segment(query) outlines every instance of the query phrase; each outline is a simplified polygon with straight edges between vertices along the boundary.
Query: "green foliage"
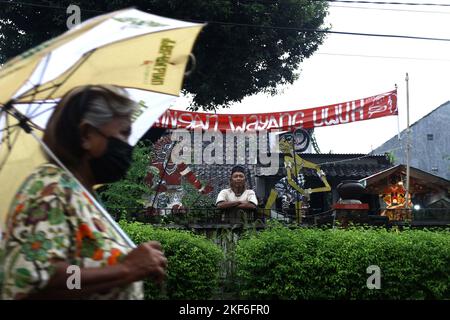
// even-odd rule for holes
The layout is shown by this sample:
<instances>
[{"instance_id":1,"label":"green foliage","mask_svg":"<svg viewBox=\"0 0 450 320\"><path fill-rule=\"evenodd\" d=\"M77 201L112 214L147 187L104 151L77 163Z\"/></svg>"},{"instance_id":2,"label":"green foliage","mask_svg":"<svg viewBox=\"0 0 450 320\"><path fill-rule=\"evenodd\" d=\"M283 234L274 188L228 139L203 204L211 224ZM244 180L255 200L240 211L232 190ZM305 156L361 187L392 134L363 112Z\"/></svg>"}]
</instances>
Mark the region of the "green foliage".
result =
<instances>
[{"instance_id":1,"label":"green foliage","mask_svg":"<svg viewBox=\"0 0 450 320\"><path fill-rule=\"evenodd\" d=\"M194 186L186 182L183 182L182 185L183 190L183 194L182 203L184 207L190 208L197 207L206 208L210 208L214 207L215 202L207 194L203 194L198 191ZM202 186L206 183L202 182Z\"/></svg>"},{"instance_id":2,"label":"green foliage","mask_svg":"<svg viewBox=\"0 0 450 320\"><path fill-rule=\"evenodd\" d=\"M199 193L197 189L189 183L183 182L182 185L183 190L183 194L182 203L184 207L189 209L188 214L185 218L189 221L194 221L197 219L203 219L207 217L213 213L215 208L215 203L213 199L208 195L203 194ZM204 183L201 184L204 185Z\"/></svg>"},{"instance_id":3,"label":"green foliage","mask_svg":"<svg viewBox=\"0 0 450 320\"><path fill-rule=\"evenodd\" d=\"M127 213L126 208L136 208L132 210L137 210L144 207L145 203L143 196L152 192L148 186L143 182L146 175L150 160L150 147L145 142L139 142L133 150L133 162L125 178L123 179L103 187L98 192L105 207L112 212L122 212Z\"/></svg>"},{"instance_id":4,"label":"green foliage","mask_svg":"<svg viewBox=\"0 0 450 320\"><path fill-rule=\"evenodd\" d=\"M0 63L66 31L66 21L69 16L65 11L69 4L80 5L82 21L102 13L133 6L141 10L155 14L190 21L210 21L200 35L194 49L197 60L196 70L185 82L185 91L192 94L194 98L192 108L214 109L241 101L244 97L261 92L276 94L282 86L291 84L300 76L297 72L303 60L311 56L324 41L324 33L311 31L298 31L298 29L308 30L327 29L323 27L328 8L328 1L292 0L252 1L218 0L104 0L98 1L78 0L48 0L40 7L25 4L32 1L25 0L15 3L1 3L0 18L1 33L5 36L0 37Z\"/></svg>"},{"instance_id":5,"label":"green foliage","mask_svg":"<svg viewBox=\"0 0 450 320\"><path fill-rule=\"evenodd\" d=\"M236 246L240 236L240 229L221 228L217 228L208 237L215 243L220 245L224 253L224 258L222 261L222 276L223 278L221 294L220 298L226 300L232 299L236 299L238 295L239 289L239 282L237 281L235 268L236 264L235 259L235 252Z\"/></svg>"},{"instance_id":6,"label":"green foliage","mask_svg":"<svg viewBox=\"0 0 450 320\"><path fill-rule=\"evenodd\" d=\"M450 299L450 231L406 230L401 232L372 229L353 228L346 230L295 229L291 230L279 225L259 233L250 235L239 242L236 251L237 273L241 297L253 299ZM381 289L368 289L366 283L369 275L366 270L369 265L378 265L381 270Z\"/></svg>"},{"instance_id":7,"label":"green foliage","mask_svg":"<svg viewBox=\"0 0 450 320\"><path fill-rule=\"evenodd\" d=\"M120 225L129 235L135 243L140 243L154 240L160 242L168 261L167 283L163 291L159 290L150 280L146 281L144 286L146 299L184 299L188 300L199 299L209 299L215 294L219 287L220 262L223 260L223 254L220 248L212 242L201 236L185 231L159 229L139 223L128 223L121 220Z\"/></svg>"}]
</instances>

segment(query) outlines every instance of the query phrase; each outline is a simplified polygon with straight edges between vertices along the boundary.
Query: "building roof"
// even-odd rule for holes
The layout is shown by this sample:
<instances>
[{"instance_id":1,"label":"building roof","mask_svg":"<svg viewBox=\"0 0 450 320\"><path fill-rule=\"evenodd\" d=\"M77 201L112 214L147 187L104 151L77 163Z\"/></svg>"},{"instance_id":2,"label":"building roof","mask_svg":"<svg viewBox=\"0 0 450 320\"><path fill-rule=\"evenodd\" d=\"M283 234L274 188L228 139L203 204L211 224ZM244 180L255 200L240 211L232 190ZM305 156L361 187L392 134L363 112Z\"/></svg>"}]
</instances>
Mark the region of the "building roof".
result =
<instances>
[{"instance_id":1,"label":"building roof","mask_svg":"<svg viewBox=\"0 0 450 320\"><path fill-rule=\"evenodd\" d=\"M439 188L443 190L450 190L450 181L440 177L410 166L410 177L412 181L411 187L414 188L413 184L422 186L421 190L425 191L430 188L434 189ZM392 175L397 174L401 175L406 176L406 165L400 164L369 176L360 180L360 182L365 182L369 189L371 188L373 191L378 192L380 191L379 185L381 184L384 185L387 178Z\"/></svg>"},{"instance_id":2,"label":"building roof","mask_svg":"<svg viewBox=\"0 0 450 320\"><path fill-rule=\"evenodd\" d=\"M411 129L420 122L432 114L436 112L440 109L446 107L450 107L450 101L447 101L427 114L410 125L410 129ZM387 142L393 140L391 139L395 139L399 134L401 138L402 137L405 135L406 135L406 130L408 129L404 129L398 134L390 138L381 144L381 145L376 148L375 149L375 150L379 149L384 146Z\"/></svg>"},{"instance_id":3,"label":"building roof","mask_svg":"<svg viewBox=\"0 0 450 320\"><path fill-rule=\"evenodd\" d=\"M324 172L328 178L333 177L347 179L359 179L368 176L386 169L392 166L385 155L348 154L323 154L303 153L299 155L306 160L318 164ZM304 169L303 172L306 176L316 176L317 174L311 169ZM257 168L257 176L264 176L260 168ZM284 175L283 169L280 169L276 175ZM282 164L282 159L280 159L280 164Z\"/></svg>"},{"instance_id":4,"label":"building roof","mask_svg":"<svg viewBox=\"0 0 450 320\"><path fill-rule=\"evenodd\" d=\"M410 125L411 128L419 122L426 118L433 113L434 113L440 109L447 106L450 106L450 101L447 101L428 113L429 114L427 114ZM406 129L402 131L402 132L406 130Z\"/></svg>"}]
</instances>

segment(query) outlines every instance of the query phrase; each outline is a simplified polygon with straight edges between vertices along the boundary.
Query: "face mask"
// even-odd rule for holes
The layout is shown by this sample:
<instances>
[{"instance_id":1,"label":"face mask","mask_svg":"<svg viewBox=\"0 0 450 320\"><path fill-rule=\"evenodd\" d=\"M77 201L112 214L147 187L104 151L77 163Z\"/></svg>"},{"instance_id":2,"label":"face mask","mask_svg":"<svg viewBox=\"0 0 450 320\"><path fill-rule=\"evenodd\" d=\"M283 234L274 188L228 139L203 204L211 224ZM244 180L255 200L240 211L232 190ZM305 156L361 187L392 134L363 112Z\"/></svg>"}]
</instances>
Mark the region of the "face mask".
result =
<instances>
[{"instance_id":1,"label":"face mask","mask_svg":"<svg viewBox=\"0 0 450 320\"><path fill-rule=\"evenodd\" d=\"M90 166L95 179L96 183L109 183L117 181L124 178L131 164L133 147L127 143L114 137L108 137L99 131L99 133L108 139L107 147L103 155L97 158L90 159Z\"/></svg>"}]
</instances>

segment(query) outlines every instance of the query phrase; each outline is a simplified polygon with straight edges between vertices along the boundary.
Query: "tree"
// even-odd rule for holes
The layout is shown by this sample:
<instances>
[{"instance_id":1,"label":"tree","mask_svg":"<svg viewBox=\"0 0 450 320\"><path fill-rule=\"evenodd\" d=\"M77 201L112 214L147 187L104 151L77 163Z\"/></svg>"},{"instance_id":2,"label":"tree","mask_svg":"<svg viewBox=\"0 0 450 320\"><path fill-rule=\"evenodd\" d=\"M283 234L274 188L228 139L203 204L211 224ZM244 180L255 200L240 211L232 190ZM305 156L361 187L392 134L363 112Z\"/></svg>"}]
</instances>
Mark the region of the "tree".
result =
<instances>
[{"instance_id":1,"label":"tree","mask_svg":"<svg viewBox=\"0 0 450 320\"><path fill-rule=\"evenodd\" d=\"M154 14L190 21L209 21L193 50L198 62L195 72L184 82L184 92L193 95L192 109L214 110L241 101L244 97L261 92L276 94L283 85L291 84L298 78L300 65L304 59L310 57L324 40L324 32L298 30L327 30L323 26L328 8L327 2L323 0L148 0L131 1L127 0L76 1L70 0L48 0L40 7L32 6L33 1L22 1L16 4L4 2L0 3L0 31L3 35L0 39L0 62L65 31L67 15L65 8L70 4L80 5L83 20L101 13L132 6Z\"/></svg>"}]
</instances>

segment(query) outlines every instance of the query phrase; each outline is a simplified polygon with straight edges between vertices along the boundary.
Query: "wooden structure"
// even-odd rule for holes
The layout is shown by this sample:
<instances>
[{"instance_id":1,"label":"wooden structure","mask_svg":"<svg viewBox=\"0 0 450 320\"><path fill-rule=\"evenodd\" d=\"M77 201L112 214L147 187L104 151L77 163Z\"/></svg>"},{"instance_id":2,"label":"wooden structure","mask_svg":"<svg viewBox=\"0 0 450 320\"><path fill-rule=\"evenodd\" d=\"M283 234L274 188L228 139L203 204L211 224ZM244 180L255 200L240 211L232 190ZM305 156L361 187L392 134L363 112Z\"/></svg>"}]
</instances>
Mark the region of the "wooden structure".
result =
<instances>
[{"instance_id":1,"label":"wooden structure","mask_svg":"<svg viewBox=\"0 0 450 320\"><path fill-rule=\"evenodd\" d=\"M450 188L450 181L410 166L410 186L411 202L408 209L406 204L405 193L406 169L406 165L398 165L360 180L365 186L369 194L379 199L379 214L388 217L390 221L406 221L417 220L412 216L421 211L428 210L435 202L445 203L449 196ZM450 220L450 207L446 208L442 208L443 220ZM373 210L378 208L370 208Z\"/></svg>"}]
</instances>

